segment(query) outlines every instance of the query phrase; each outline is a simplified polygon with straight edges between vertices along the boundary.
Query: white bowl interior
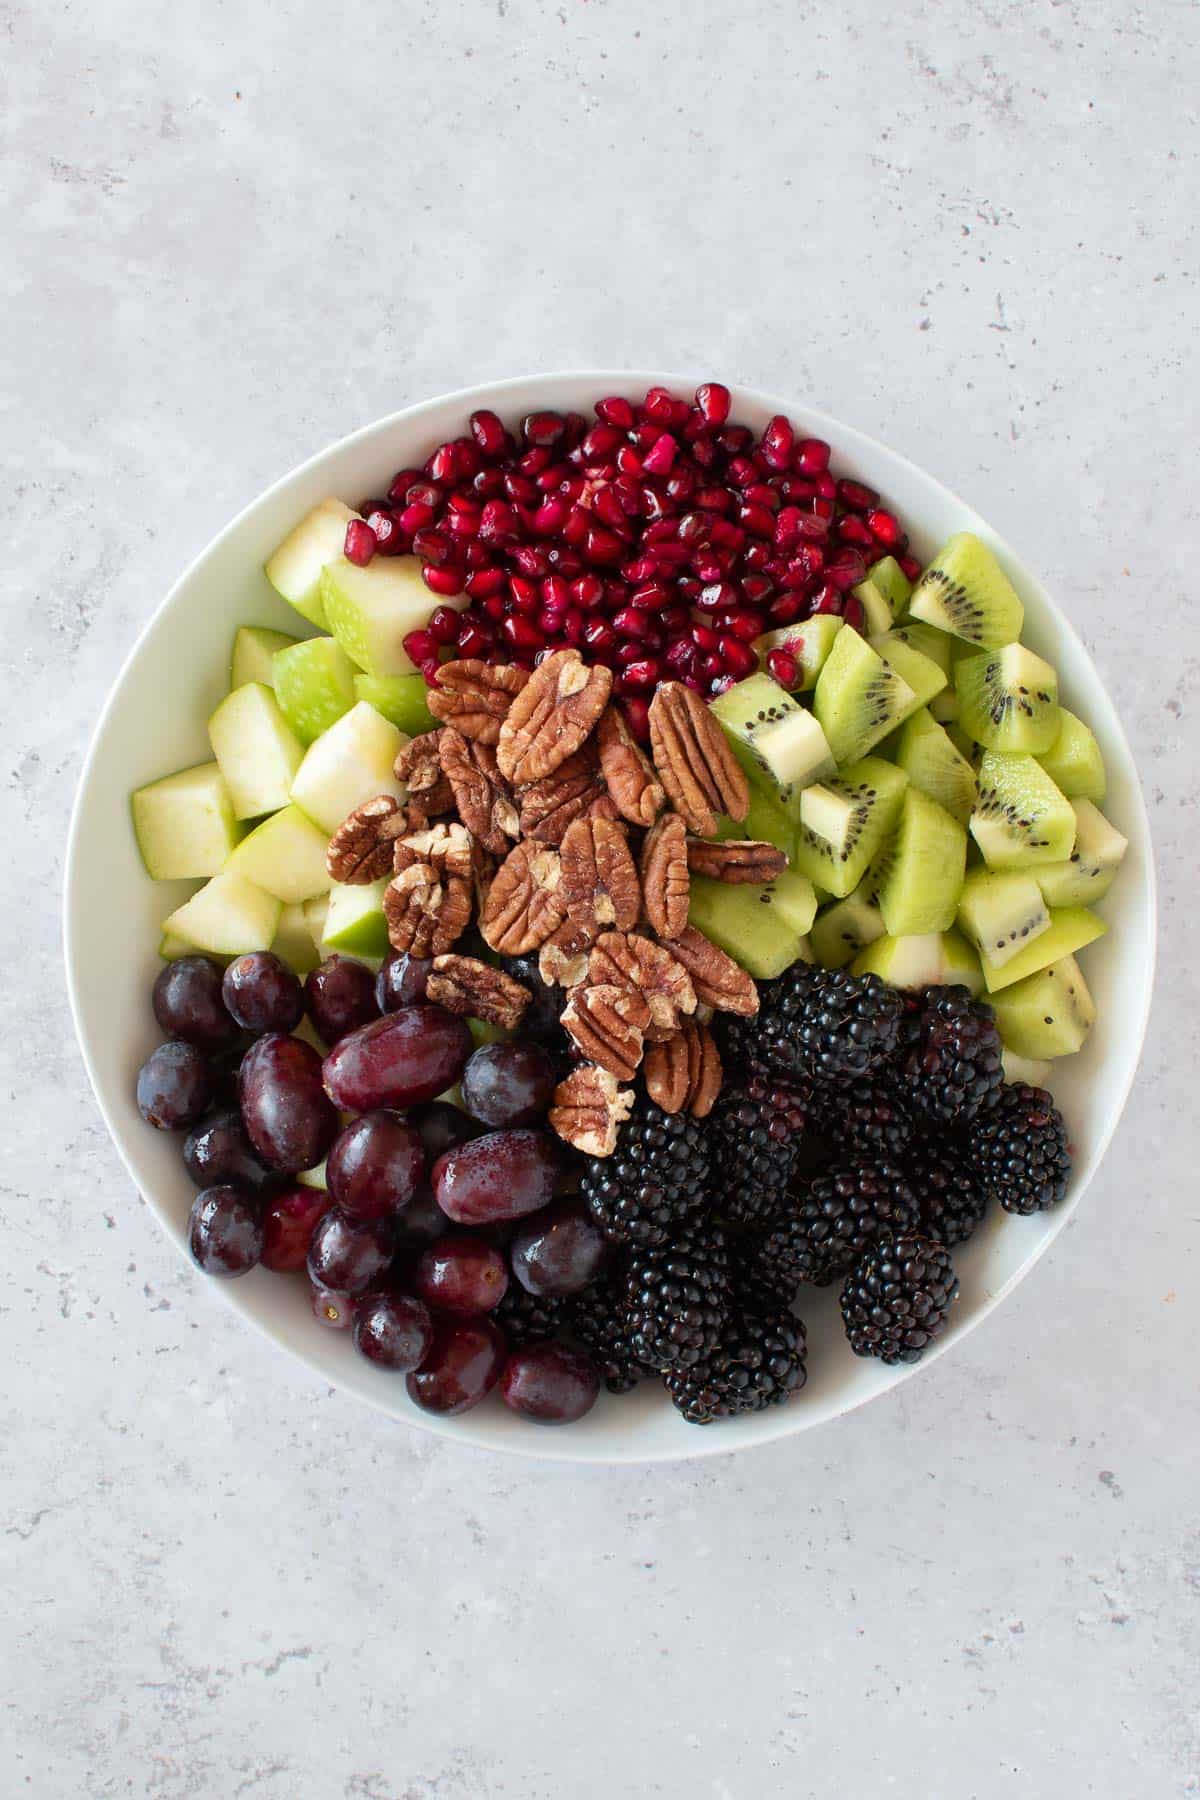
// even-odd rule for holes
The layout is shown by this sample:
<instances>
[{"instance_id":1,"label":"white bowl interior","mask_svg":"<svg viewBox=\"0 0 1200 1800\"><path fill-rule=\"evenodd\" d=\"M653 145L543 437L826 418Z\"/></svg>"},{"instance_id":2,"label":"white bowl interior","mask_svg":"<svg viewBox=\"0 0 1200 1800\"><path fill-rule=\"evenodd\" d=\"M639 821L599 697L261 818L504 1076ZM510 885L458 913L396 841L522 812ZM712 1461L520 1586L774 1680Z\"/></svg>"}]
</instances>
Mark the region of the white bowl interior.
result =
<instances>
[{"instance_id":1,"label":"white bowl interior","mask_svg":"<svg viewBox=\"0 0 1200 1800\"><path fill-rule=\"evenodd\" d=\"M251 504L182 575L137 642L103 711L82 777L71 831L66 882L66 962L77 1031L102 1112L132 1177L183 1254L192 1187L181 1166L178 1139L147 1129L133 1104L134 1073L159 1036L149 1005L161 921L197 884L153 884L143 871L130 827L127 795L136 786L209 756L205 719L226 691L232 634L243 622L301 631L303 621L274 594L261 571L264 560L303 512L331 493L353 504L405 464L420 462L437 441L461 432L473 407L490 406L509 418L539 407L585 411L604 392L635 392L657 380L690 391L682 378L612 371L523 378L444 397L387 418L316 456ZM901 457L835 420L789 401L738 389L735 414L757 428L781 410L807 433L829 439L841 469L879 489L910 529L917 555L928 555L954 530L972 529L997 549L1028 610L1026 640L1058 668L1064 702L1088 721L1100 741L1111 780L1105 810L1131 841L1126 864L1103 908L1110 934L1086 952L1085 970L1097 1004L1098 1022L1084 1053L1063 1062L1051 1085L1071 1127L1076 1167L1065 1204L1031 1220L998 1215L955 1257L963 1288L952 1326L936 1349L941 1355L991 1310L1062 1230L1098 1166L1131 1084L1144 1035L1154 963L1154 881L1146 816L1127 740L1092 662L1067 620L1003 541L963 502ZM496 1398L459 1419L438 1420L411 1406L402 1380L372 1369L356 1356L346 1336L322 1330L311 1318L305 1282L258 1272L238 1282L213 1284L228 1301L322 1376L407 1423L490 1447L569 1460L636 1461L692 1457L737 1449L806 1429L861 1404L916 1372L856 1359L843 1340L832 1291L804 1309L810 1340L810 1377L804 1393L786 1407L700 1431L683 1423L657 1388L616 1400L605 1395L588 1419L564 1432L539 1430L506 1411Z\"/></svg>"}]
</instances>

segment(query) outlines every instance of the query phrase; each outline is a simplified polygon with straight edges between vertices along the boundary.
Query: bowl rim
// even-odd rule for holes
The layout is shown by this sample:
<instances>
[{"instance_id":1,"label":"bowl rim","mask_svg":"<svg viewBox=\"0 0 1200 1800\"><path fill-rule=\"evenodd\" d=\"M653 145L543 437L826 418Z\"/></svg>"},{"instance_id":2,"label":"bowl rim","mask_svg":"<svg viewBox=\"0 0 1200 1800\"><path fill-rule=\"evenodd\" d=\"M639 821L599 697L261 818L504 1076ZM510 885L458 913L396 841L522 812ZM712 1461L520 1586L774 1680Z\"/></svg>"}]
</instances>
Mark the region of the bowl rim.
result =
<instances>
[{"instance_id":1,"label":"bowl rim","mask_svg":"<svg viewBox=\"0 0 1200 1800\"><path fill-rule=\"evenodd\" d=\"M1092 657L1072 621L1002 534L987 524L990 541L1085 660L1109 706L1111 729L1131 775L1131 804L1144 853L1144 883L1147 906L1146 977L1141 991L1127 1071L1115 1103L1098 1134L1089 1175L1054 1213L1054 1225L998 1287L980 1301L951 1337L938 1340L917 1362L890 1369L887 1385L855 1398L820 1420L805 1420L803 1409L779 1408L759 1416L760 1428L753 1437L723 1442L719 1433L695 1430L693 1442L629 1452L570 1446L569 1434L529 1431L498 1443L475 1435L468 1414L448 1418L413 1410L401 1419L373 1394L355 1389L350 1396L390 1420L479 1449L544 1461L602 1466L647 1466L739 1454L830 1424L889 1394L973 1333L1029 1274L1066 1228L1105 1158L1139 1070L1151 1010L1157 962L1158 901L1153 839L1140 774L1120 714ZM66 985L76 1039L99 1112L129 1177L189 1269L193 1269L184 1234L176 1234L163 1208L139 1175L123 1126L105 1103L94 1047L86 1031L77 972L79 920L83 891L79 849L80 827L96 763L124 685L145 644L180 591L252 513L323 463L359 445L446 407L505 409L505 402L532 385L569 382L593 384L597 395L657 384L686 392L705 377L693 372L571 368L510 376L443 392L386 414L317 449L250 499L189 561L145 620L113 678L90 735L73 797L64 863L62 932ZM944 482L880 439L817 407L739 383L729 383L735 402L798 415L835 446L881 454L942 492L957 508L979 520L983 516ZM232 1282L214 1282L221 1299L278 1348L333 1386L340 1385L320 1358L288 1340Z\"/></svg>"}]
</instances>

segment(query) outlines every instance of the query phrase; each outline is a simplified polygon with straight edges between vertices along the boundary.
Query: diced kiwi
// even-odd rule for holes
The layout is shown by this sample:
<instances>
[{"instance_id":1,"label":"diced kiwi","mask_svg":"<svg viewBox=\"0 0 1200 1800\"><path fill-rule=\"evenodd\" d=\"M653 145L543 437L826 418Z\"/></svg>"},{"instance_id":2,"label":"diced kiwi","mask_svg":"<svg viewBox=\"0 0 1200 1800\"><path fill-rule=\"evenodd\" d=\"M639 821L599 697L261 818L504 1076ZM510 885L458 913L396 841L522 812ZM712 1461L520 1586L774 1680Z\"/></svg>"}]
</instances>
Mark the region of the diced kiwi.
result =
<instances>
[{"instance_id":1,"label":"diced kiwi","mask_svg":"<svg viewBox=\"0 0 1200 1800\"><path fill-rule=\"evenodd\" d=\"M893 624L895 617L884 590L869 577L851 591L863 606L865 634L870 637L887 632Z\"/></svg>"},{"instance_id":2,"label":"diced kiwi","mask_svg":"<svg viewBox=\"0 0 1200 1800\"><path fill-rule=\"evenodd\" d=\"M1033 874L1018 871L1004 872L973 871L967 875L959 901L958 922L967 936L979 949L986 965L999 968L1036 937L1050 928L1051 918Z\"/></svg>"},{"instance_id":3,"label":"diced kiwi","mask_svg":"<svg viewBox=\"0 0 1200 1800\"><path fill-rule=\"evenodd\" d=\"M1005 1082L1009 1084L1020 1083L1044 1089L1051 1075L1051 1063L1047 1060L1036 1060L1023 1057L1006 1047L1002 1047L1001 1063Z\"/></svg>"},{"instance_id":4,"label":"diced kiwi","mask_svg":"<svg viewBox=\"0 0 1200 1800\"><path fill-rule=\"evenodd\" d=\"M304 906L299 903L283 904L275 936L269 948L301 978L317 966L316 949L305 916Z\"/></svg>"},{"instance_id":5,"label":"diced kiwi","mask_svg":"<svg viewBox=\"0 0 1200 1800\"><path fill-rule=\"evenodd\" d=\"M437 729L439 723L429 710L427 702L428 689L423 675L374 676L357 673L354 678L355 695L358 700L365 701L403 732L412 737Z\"/></svg>"},{"instance_id":6,"label":"diced kiwi","mask_svg":"<svg viewBox=\"0 0 1200 1800\"><path fill-rule=\"evenodd\" d=\"M955 684L959 700L959 717L963 725L985 747L1004 751L1042 753L1056 740L1059 730L1058 680L1054 668L1018 642L961 660L955 668Z\"/></svg>"},{"instance_id":7,"label":"diced kiwi","mask_svg":"<svg viewBox=\"0 0 1200 1800\"><path fill-rule=\"evenodd\" d=\"M1042 1059L1074 1054L1083 1046L1095 1020L1095 1006L1075 956L1069 955L990 998L1004 1046L1021 1056Z\"/></svg>"},{"instance_id":8,"label":"diced kiwi","mask_svg":"<svg viewBox=\"0 0 1200 1800\"><path fill-rule=\"evenodd\" d=\"M750 803L744 821L734 821L727 815L719 816L716 837L721 840L745 838L769 842L782 850L791 862L799 823L799 795L794 796L786 808L759 787L752 784L750 788Z\"/></svg>"},{"instance_id":9,"label":"diced kiwi","mask_svg":"<svg viewBox=\"0 0 1200 1800\"><path fill-rule=\"evenodd\" d=\"M282 905L276 898L235 873L227 871L217 875L163 922L163 936L184 940L192 949L233 956L269 948L276 933Z\"/></svg>"},{"instance_id":10,"label":"diced kiwi","mask_svg":"<svg viewBox=\"0 0 1200 1800\"><path fill-rule=\"evenodd\" d=\"M972 533L960 533L949 539L924 572L909 603L909 616L987 649L1018 640L1024 620L1023 606L992 552Z\"/></svg>"},{"instance_id":11,"label":"diced kiwi","mask_svg":"<svg viewBox=\"0 0 1200 1800\"><path fill-rule=\"evenodd\" d=\"M818 887L836 898L845 898L857 885L894 823L908 782L904 773L879 758L867 757L843 770L839 775L801 794L801 821L793 855L794 866Z\"/></svg>"},{"instance_id":12,"label":"diced kiwi","mask_svg":"<svg viewBox=\"0 0 1200 1800\"><path fill-rule=\"evenodd\" d=\"M264 628L243 626L239 628L234 637L231 660L230 689L235 689L251 681L273 686L273 658L276 653L297 643L295 636Z\"/></svg>"},{"instance_id":13,"label":"diced kiwi","mask_svg":"<svg viewBox=\"0 0 1200 1800\"><path fill-rule=\"evenodd\" d=\"M773 882L765 884L728 884L698 876L692 876L689 920L758 979L769 979L782 973L797 957L800 942L806 935L816 913L816 895L808 879L788 869Z\"/></svg>"},{"instance_id":14,"label":"diced kiwi","mask_svg":"<svg viewBox=\"0 0 1200 1800\"><path fill-rule=\"evenodd\" d=\"M913 587L894 556L887 555L872 565L868 579L882 596L894 618L899 619L910 602Z\"/></svg>"},{"instance_id":15,"label":"diced kiwi","mask_svg":"<svg viewBox=\"0 0 1200 1800\"><path fill-rule=\"evenodd\" d=\"M986 751L978 774L979 796L969 827L990 868L1027 868L1067 860L1073 847L1076 825L1074 809L1034 758L1027 754Z\"/></svg>"},{"instance_id":16,"label":"diced kiwi","mask_svg":"<svg viewBox=\"0 0 1200 1800\"><path fill-rule=\"evenodd\" d=\"M928 796L910 785L904 794L895 828L871 865L871 879L877 886L881 916L888 934L895 937L946 931L954 922L964 878L967 839L964 827Z\"/></svg>"},{"instance_id":17,"label":"diced kiwi","mask_svg":"<svg viewBox=\"0 0 1200 1800\"><path fill-rule=\"evenodd\" d=\"M264 571L273 587L306 618L323 630L328 628L320 591L323 566L342 557L347 523L358 515L338 499L327 499L308 514L285 540L267 563Z\"/></svg>"},{"instance_id":18,"label":"diced kiwi","mask_svg":"<svg viewBox=\"0 0 1200 1800\"><path fill-rule=\"evenodd\" d=\"M393 774L394 761L405 740L400 731L365 702L359 702L308 748L292 785L291 797L317 825L330 835L350 812L366 800L386 793L403 799L405 786Z\"/></svg>"},{"instance_id":19,"label":"diced kiwi","mask_svg":"<svg viewBox=\"0 0 1200 1800\"><path fill-rule=\"evenodd\" d=\"M937 932L899 937L883 936L858 954L851 966L851 972L858 976L873 973L893 987L915 989L941 984L942 975L942 936Z\"/></svg>"},{"instance_id":20,"label":"diced kiwi","mask_svg":"<svg viewBox=\"0 0 1200 1800\"><path fill-rule=\"evenodd\" d=\"M781 804L786 804L796 792L834 772L834 759L819 721L769 676L759 672L735 683L712 704L734 752L750 779Z\"/></svg>"},{"instance_id":21,"label":"diced kiwi","mask_svg":"<svg viewBox=\"0 0 1200 1800\"><path fill-rule=\"evenodd\" d=\"M131 797L132 820L137 843L148 874L156 880L206 878L219 873L244 830L236 818L231 793L216 761L179 771L135 791Z\"/></svg>"},{"instance_id":22,"label":"diced kiwi","mask_svg":"<svg viewBox=\"0 0 1200 1800\"><path fill-rule=\"evenodd\" d=\"M944 728L951 742L973 769L978 770L983 753L983 749L964 728L960 720L956 716L944 722ZM948 689L943 692L948 693L953 690Z\"/></svg>"},{"instance_id":23,"label":"diced kiwi","mask_svg":"<svg viewBox=\"0 0 1200 1800\"><path fill-rule=\"evenodd\" d=\"M886 634L890 641L903 642L936 664L949 677L952 671L955 647L964 648L958 640L952 638L942 631L916 620L906 619L903 623L897 624Z\"/></svg>"},{"instance_id":24,"label":"diced kiwi","mask_svg":"<svg viewBox=\"0 0 1200 1800\"><path fill-rule=\"evenodd\" d=\"M763 661L772 649L783 649L797 662L798 677L790 692L806 691L814 687L818 676L832 648L834 640L844 624L842 618L831 614L817 614L802 622L767 633L755 641L754 647Z\"/></svg>"},{"instance_id":25,"label":"diced kiwi","mask_svg":"<svg viewBox=\"0 0 1200 1800\"><path fill-rule=\"evenodd\" d=\"M286 904L298 904L329 891L331 884L326 865L329 833L316 825L296 804L289 804L257 825L232 853L227 868L251 881Z\"/></svg>"},{"instance_id":26,"label":"diced kiwi","mask_svg":"<svg viewBox=\"0 0 1200 1800\"><path fill-rule=\"evenodd\" d=\"M304 748L288 725L271 688L261 683L249 683L233 691L212 714L208 726L210 742L233 801L235 815L241 819L261 816L288 804L291 782L304 756Z\"/></svg>"},{"instance_id":27,"label":"diced kiwi","mask_svg":"<svg viewBox=\"0 0 1200 1800\"><path fill-rule=\"evenodd\" d=\"M1103 801L1106 789L1106 773L1098 743L1089 728L1075 714L1060 706L1058 735L1049 749L1038 755L1042 766L1068 798L1085 798L1097 804Z\"/></svg>"},{"instance_id":28,"label":"diced kiwi","mask_svg":"<svg viewBox=\"0 0 1200 1800\"><path fill-rule=\"evenodd\" d=\"M940 977L941 985L965 985L974 996L984 993L985 981L980 959L975 950L957 930L952 929L942 934L942 971Z\"/></svg>"},{"instance_id":29,"label":"diced kiwi","mask_svg":"<svg viewBox=\"0 0 1200 1800\"><path fill-rule=\"evenodd\" d=\"M279 652L274 663L274 690L282 712L299 740L307 747L355 704L354 666L333 637L319 636L305 640Z\"/></svg>"},{"instance_id":30,"label":"diced kiwi","mask_svg":"<svg viewBox=\"0 0 1200 1800\"><path fill-rule=\"evenodd\" d=\"M897 765L905 771L911 784L934 800L962 825L967 825L977 799L977 784L974 770L927 710L923 709L913 715L900 729L893 753Z\"/></svg>"},{"instance_id":31,"label":"diced kiwi","mask_svg":"<svg viewBox=\"0 0 1200 1800\"><path fill-rule=\"evenodd\" d=\"M855 631L847 628L840 633L818 678L814 694L814 710L839 768L859 760L920 704L905 680Z\"/></svg>"},{"instance_id":32,"label":"diced kiwi","mask_svg":"<svg viewBox=\"0 0 1200 1800\"><path fill-rule=\"evenodd\" d=\"M929 702L929 712L937 723L948 724L958 719L959 704L956 690L951 685L947 685Z\"/></svg>"},{"instance_id":33,"label":"diced kiwi","mask_svg":"<svg viewBox=\"0 0 1200 1800\"><path fill-rule=\"evenodd\" d=\"M1106 923L1095 913L1084 907L1051 908L1049 927L999 968L984 961L984 977L989 992L993 993L1012 985L1078 951L1104 934L1107 929Z\"/></svg>"},{"instance_id":34,"label":"diced kiwi","mask_svg":"<svg viewBox=\"0 0 1200 1800\"><path fill-rule=\"evenodd\" d=\"M818 916L811 930L811 942L816 961L823 967L831 969L844 967L861 951L886 933L879 909L877 891L868 873L851 894L825 908Z\"/></svg>"},{"instance_id":35,"label":"diced kiwi","mask_svg":"<svg viewBox=\"0 0 1200 1800\"><path fill-rule=\"evenodd\" d=\"M1034 872L1046 904L1057 907L1093 903L1103 897L1111 886L1128 846L1128 841L1088 799L1078 798L1072 802L1076 817L1075 847L1065 862L1040 867Z\"/></svg>"},{"instance_id":36,"label":"diced kiwi","mask_svg":"<svg viewBox=\"0 0 1200 1800\"><path fill-rule=\"evenodd\" d=\"M383 896L391 878L386 876L377 882L363 885L334 884L331 888L322 941L322 953L332 950L366 958L384 957L389 949L386 920L382 908Z\"/></svg>"},{"instance_id":37,"label":"diced kiwi","mask_svg":"<svg viewBox=\"0 0 1200 1800\"><path fill-rule=\"evenodd\" d=\"M947 673L939 661L926 655L911 642L905 627L870 638L871 646L903 680L912 691L920 705L924 706L947 686Z\"/></svg>"}]
</instances>

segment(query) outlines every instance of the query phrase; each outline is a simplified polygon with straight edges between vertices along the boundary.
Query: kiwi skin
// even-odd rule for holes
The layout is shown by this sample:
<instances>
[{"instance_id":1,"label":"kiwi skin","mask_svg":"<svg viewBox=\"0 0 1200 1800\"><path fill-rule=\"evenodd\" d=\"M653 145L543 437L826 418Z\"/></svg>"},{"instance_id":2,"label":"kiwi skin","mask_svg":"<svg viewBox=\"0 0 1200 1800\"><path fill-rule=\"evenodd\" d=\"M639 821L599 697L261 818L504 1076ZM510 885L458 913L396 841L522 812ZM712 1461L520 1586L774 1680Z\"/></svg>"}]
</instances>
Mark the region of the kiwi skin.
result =
<instances>
[{"instance_id":1,"label":"kiwi skin","mask_svg":"<svg viewBox=\"0 0 1200 1800\"><path fill-rule=\"evenodd\" d=\"M1024 620L1024 607L992 552L974 534L962 532L949 539L925 571L911 599L909 615L987 650L1019 640Z\"/></svg>"}]
</instances>

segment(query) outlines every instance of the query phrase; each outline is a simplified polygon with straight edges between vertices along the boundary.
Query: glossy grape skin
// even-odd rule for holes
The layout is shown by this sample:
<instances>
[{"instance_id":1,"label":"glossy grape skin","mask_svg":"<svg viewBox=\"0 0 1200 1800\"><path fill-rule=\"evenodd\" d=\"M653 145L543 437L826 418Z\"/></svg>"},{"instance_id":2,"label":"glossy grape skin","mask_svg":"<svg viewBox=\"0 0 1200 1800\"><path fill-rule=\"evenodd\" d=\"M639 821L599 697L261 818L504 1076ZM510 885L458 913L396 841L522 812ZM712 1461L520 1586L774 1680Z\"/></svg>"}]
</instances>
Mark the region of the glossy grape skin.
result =
<instances>
[{"instance_id":1,"label":"glossy grape skin","mask_svg":"<svg viewBox=\"0 0 1200 1800\"><path fill-rule=\"evenodd\" d=\"M352 957L334 954L309 973L304 985L304 998L308 1013L318 1034L328 1046L332 1047L350 1032L378 1017L380 1010L375 998L375 976L365 964Z\"/></svg>"},{"instance_id":2,"label":"glossy grape skin","mask_svg":"<svg viewBox=\"0 0 1200 1800\"><path fill-rule=\"evenodd\" d=\"M478 1405L498 1382L507 1356L507 1343L502 1332L489 1317L467 1319L442 1319L436 1323L433 1343L419 1370L409 1373L405 1381L410 1398L424 1410L446 1416L460 1414Z\"/></svg>"},{"instance_id":3,"label":"glossy grape skin","mask_svg":"<svg viewBox=\"0 0 1200 1800\"><path fill-rule=\"evenodd\" d=\"M298 977L281 959L269 951L250 952L233 960L225 970L222 991L226 1008L239 1025L253 1032L291 1032L299 1024L304 1012L303 994Z\"/></svg>"},{"instance_id":4,"label":"glossy grape skin","mask_svg":"<svg viewBox=\"0 0 1200 1800\"><path fill-rule=\"evenodd\" d=\"M521 1346L508 1358L502 1374L501 1393L506 1406L535 1422L550 1425L573 1423L587 1414L595 1404L600 1390L600 1374L588 1357L567 1345L550 1341L540 1341Z\"/></svg>"},{"instance_id":5,"label":"glossy grape skin","mask_svg":"<svg viewBox=\"0 0 1200 1800\"><path fill-rule=\"evenodd\" d=\"M274 1178L254 1153L239 1110L234 1106L209 1114L195 1126L184 1141L182 1155L188 1174L199 1188L233 1181L257 1193Z\"/></svg>"},{"instance_id":6,"label":"glossy grape skin","mask_svg":"<svg viewBox=\"0 0 1200 1800\"><path fill-rule=\"evenodd\" d=\"M434 1343L434 1325L428 1310L421 1300L409 1295L392 1292L383 1292L377 1295L364 1296L357 1309L353 1334L354 1346L364 1358L379 1367L403 1373L415 1370L425 1359Z\"/></svg>"},{"instance_id":7,"label":"glossy grape skin","mask_svg":"<svg viewBox=\"0 0 1200 1800\"><path fill-rule=\"evenodd\" d=\"M297 1272L305 1268L312 1235L318 1222L330 1204L328 1195L322 1190L295 1184L284 1189L267 1202L263 1216L263 1244L261 1260L264 1267L279 1273Z\"/></svg>"},{"instance_id":8,"label":"glossy grape skin","mask_svg":"<svg viewBox=\"0 0 1200 1800\"><path fill-rule=\"evenodd\" d=\"M361 1294L386 1271L391 1261L394 1249L394 1236L388 1221L355 1221L334 1205L317 1220L306 1259L309 1276L315 1285L346 1295Z\"/></svg>"},{"instance_id":9,"label":"glossy grape skin","mask_svg":"<svg viewBox=\"0 0 1200 1800\"><path fill-rule=\"evenodd\" d=\"M296 1037L273 1033L261 1037L245 1054L239 1072L239 1102L249 1138L258 1156L272 1169L294 1174L314 1167L323 1160L338 1131L337 1111L323 1090L321 1058L311 1045Z\"/></svg>"},{"instance_id":10,"label":"glossy grape skin","mask_svg":"<svg viewBox=\"0 0 1200 1800\"><path fill-rule=\"evenodd\" d=\"M394 1220L395 1239L398 1252L421 1249L453 1229L453 1223L438 1205L429 1185L422 1185L404 1210Z\"/></svg>"},{"instance_id":11,"label":"glossy grape skin","mask_svg":"<svg viewBox=\"0 0 1200 1800\"><path fill-rule=\"evenodd\" d=\"M469 1057L460 1079L464 1108L473 1118L493 1129L532 1123L546 1114L558 1082L554 1063L547 1051L536 1044L516 1042L483 1045Z\"/></svg>"},{"instance_id":12,"label":"glossy grape skin","mask_svg":"<svg viewBox=\"0 0 1200 1800\"><path fill-rule=\"evenodd\" d=\"M326 1182L330 1195L345 1212L356 1219L379 1219L401 1211L413 1198L426 1172L426 1152L419 1132L390 1111L376 1111L357 1118L341 1132L331 1148L326 1161Z\"/></svg>"},{"instance_id":13,"label":"glossy grape skin","mask_svg":"<svg viewBox=\"0 0 1200 1800\"><path fill-rule=\"evenodd\" d=\"M375 979L375 993L378 1012L387 1014L424 1001L431 961L393 950L384 961Z\"/></svg>"},{"instance_id":14,"label":"glossy grape skin","mask_svg":"<svg viewBox=\"0 0 1200 1800\"><path fill-rule=\"evenodd\" d=\"M448 1102L435 1100L413 1108L408 1112L408 1122L420 1132L430 1167L445 1150L469 1141L479 1135L479 1127L461 1109Z\"/></svg>"},{"instance_id":15,"label":"glossy grape skin","mask_svg":"<svg viewBox=\"0 0 1200 1800\"><path fill-rule=\"evenodd\" d=\"M227 1011L222 997L223 967L212 958L200 954L171 960L159 973L153 986L152 1003L157 1022L167 1036L188 1042L207 1052L214 1053L230 1046L237 1037L238 1027Z\"/></svg>"},{"instance_id":16,"label":"glossy grape skin","mask_svg":"<svg viewBox=\"0 0 1200 1800\"><path fill-rule=\"evenodd\" d=\"M204 1190L196 1196L191 1209L189 1225L189 1249L194 1260L206 1274L223 1278L234 1278L245 1274L259 1263L263 1245L263 1226L259 1205L247 1191L232 1184L221 1184Z\"/></svg>"},{"instance_id":17,"label":"glossy grape skin","mask_svg":"<svg viewBox=\"0 0 1200 1800\"><path fill-rule=\"evenodd\" d=\"M514 1235L509 1250L512 1270L519 1283L530 1293L540 1297L568 1296L580 1292L598 1278L610 1257L610 1246L583 1201L563 1199L521 1224Z\"/></svg>"},{"instance_id":18,"label":"glossy grape skin","mask_svg":"<svg viewBox=\"0 0 1200 1800\"><path fill-rule=\"evenodd\" d=\"M340 1110L360 1113L385 1108L402 1108L432 1099L456 1083L471 1049L471 1037L465 1021L437 1006L419 1005L393 1012L351 1033L329 1052L324 1064L325 1092Z\"/></svg>"},{"instance_id":19,"label":"glossy grape skin","mask_svg":"<svg viewBox=\"0 0 1200 1800\"><path fill-rule=\"evenodd\" d=\"M338 1331L351 1330L354 1324L360 1297L326 1289L314 1282L311 1286L310 1301L314 1318L325 1328Z\"/></svg>"},{"instance_id":20,"label":"glossy grape skin","mask_svg":"<svg viewBox=\"0 0 1200 1800\"><path fill-rule=\"evenodd\" d=\"M431 1172L434 1193L442 1210L459 1223L473 1224L516 1219L541 1208L552 1198L559 1158L549 1137L537 1131L527 1129L490 1133L443 1153Z\"/></svg>"},{"instance_id":21,"label":"glossy grape skin","mask_svg":"<svg viewBox=\"0 0 1200 1800\"><path fill-rule=\"evenodd\" d=\"M412 1281L413 1291L433 1310L458 1316L474 1316L490 1312L503 1297L509 1285L509 1274L502 1252L482 1240L465 1234L454 1234L443 1238L423 1251L417 1262Z\"/></svg>"},{"instance_id":22,"label":"glossy grape skin","mask_svg":"<svg viewBox=\"0 0 1200 1800\"><path fill-rule=\"evenodd\" d=\"M215 1090L213 1071L203 1052L190 1043L173 1040L156 1047L139 1070L136 1083L136 1101L144 1121L161 1130L182 1130L196 1124L210 1108Z\"/></svg>"}]
</instances>

